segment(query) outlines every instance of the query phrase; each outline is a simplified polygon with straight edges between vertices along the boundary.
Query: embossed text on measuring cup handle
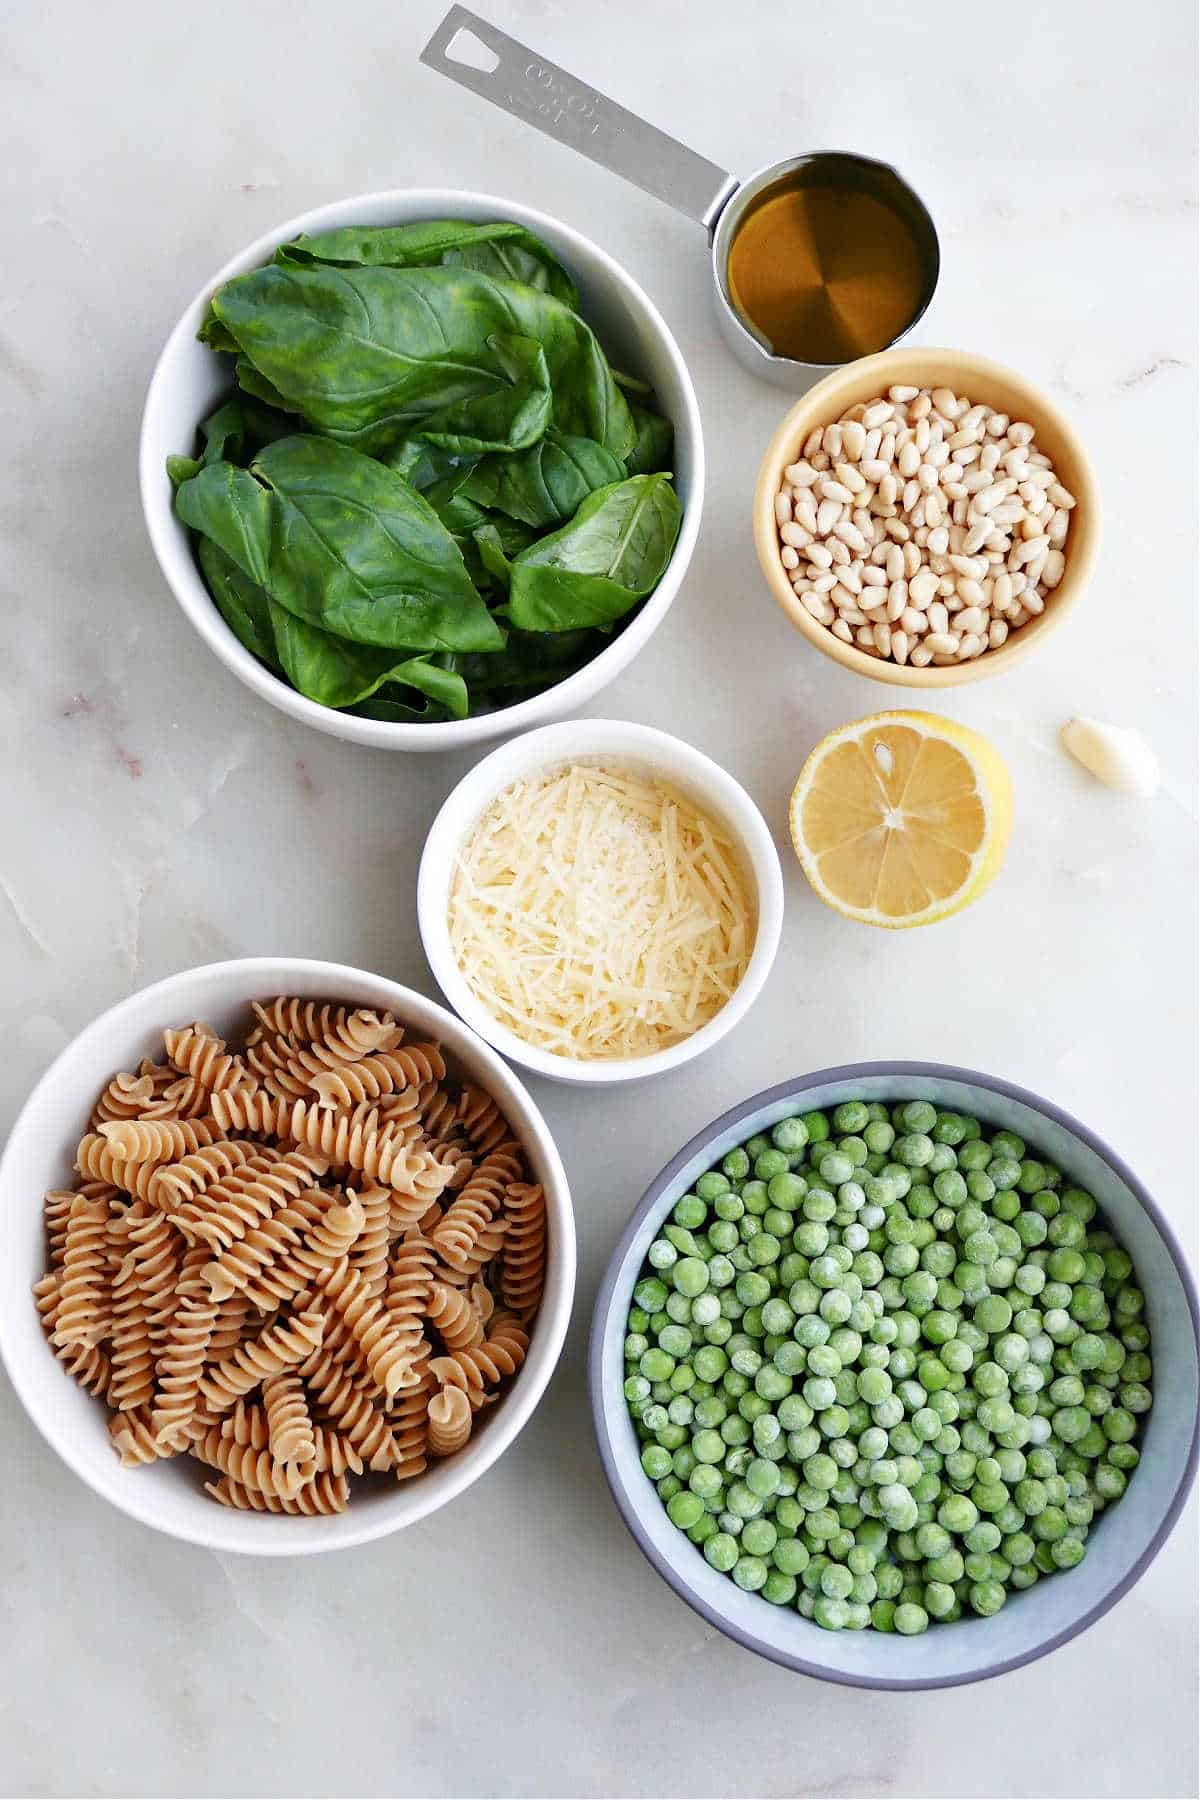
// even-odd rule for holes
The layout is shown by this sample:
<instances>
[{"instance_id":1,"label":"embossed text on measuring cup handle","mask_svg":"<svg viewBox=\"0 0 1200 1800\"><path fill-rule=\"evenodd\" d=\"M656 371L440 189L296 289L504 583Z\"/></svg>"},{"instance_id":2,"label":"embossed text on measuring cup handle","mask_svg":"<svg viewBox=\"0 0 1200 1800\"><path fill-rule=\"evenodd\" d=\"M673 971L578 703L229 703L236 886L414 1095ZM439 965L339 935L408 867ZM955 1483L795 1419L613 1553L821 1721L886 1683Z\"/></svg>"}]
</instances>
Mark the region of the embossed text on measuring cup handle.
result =
<instances>
[{"instance_id":1,"label":"embossed text on measuring cup handle","mask_svg":"<svg viewBox=\"0 0 1200 1800\"><path fill-rule=\"evenodd\" d=\"M465 8L456 4L450 9L421 54L421 62L590 158L710 228L736 185L730 174ZM473 41L494 59L490 68L482 68L454 53L460 37Z\"/></svg>"}]
</instances>

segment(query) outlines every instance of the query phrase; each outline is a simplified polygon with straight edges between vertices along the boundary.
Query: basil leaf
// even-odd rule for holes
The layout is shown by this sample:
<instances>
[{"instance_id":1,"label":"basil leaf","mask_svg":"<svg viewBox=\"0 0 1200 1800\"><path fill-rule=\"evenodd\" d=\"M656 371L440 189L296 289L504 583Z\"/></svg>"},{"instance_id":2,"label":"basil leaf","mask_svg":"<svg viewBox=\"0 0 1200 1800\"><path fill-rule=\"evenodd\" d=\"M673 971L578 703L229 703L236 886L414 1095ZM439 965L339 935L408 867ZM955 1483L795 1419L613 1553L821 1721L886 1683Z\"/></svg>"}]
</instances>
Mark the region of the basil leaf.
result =
<instances>
[{"instance_id":1,"label":"basil leaf","mask_svg":"<svg viewBox=\"0 0 1200 1800\"><path fill-rule=\"evenodd\" d=\"M232 558L212 539L202 536L196 542L197 560L210 592L221 615L242 644L272 669L278 671L279 663L270 612L271 602L265 590L247 577Z\"/></svg>"},{"instance_id":2,"label":"basil leaf","mask_svg":"<svg viewBox=\"0 0 1200 1800\"><path fill-rule=\"evenodd\" d=\"M497 391L453 404L424 418L419 435L434 445L458 456L533 444L545 433L551 416L552 394L544 350L536 340L513 333L495 333L487 342L509 384Z\"/></svg>"},{"instance_id":3,"label":"basil leaf","mask_svg":"<svg viewBox=\"0 0 1200 1800\"><path fill-rule=\"evenodd\" d=\"M498 394L511 385L510 337L534 338L543 350L553 397L552 420L563 431L593 438L622 459L632 450L636 438L631 414L594 335L578 316L551 296L514 282L453 268L303 268L273 265L231 280L213 299L217 315L242 346L237 375L244 388L274 404L300 411L317 430L371 454L422 431L429 420L462 403ZM459 448L466 449L471 433L458 432Z\"/></svg>"},{"instance_id":4,"label":"basil leaf","mask_svg":"<svg viewBox=\"0 0 1200 1800\"><path fill-rule=\"evenodd\" d=\"M498 511L541 530L571 519L588 494L603 486L623 479L623 465L607 449L592 440L550 430L538 445L512 455L493 455L482 458L470 472L460 492L490 510Z\"/></svg>"},{"instance_id":5,"label":"basil leaf","mask_svg":"<svg viewBox=\"0 0 1200 1800\"><path fill-rule=\"evenodd\" d=\"M682 509L666 473L638 475L592 493L567 525L526 548L512 561L509 607L513 624L524 630L554 632L615 622L652 591L667 567L682 520Z\"/></svg>"},{"instance_id":6,"label":"basil leaf","mask_svg":"<svg viewBox=\"0 0 1200 1800\"><path fill-rule=\"evenodd\" d=\"M216 462L177 490L176 510L185 523L217 541L238 566L280 606L318 628L354 642L409 650L490 649L504 639L471 581L458 548L428 503L384 466L342 446L309 436L292 436L264 448L247 471Z\"/></svg>"},{"instance_id":7,"label":"basil leaf","mask_svg":"<svg viewBox=\"0 0 1200 1800\"><path fill-rule=\"evenodd\" d=\"M276 263L408 267L452 264L520 281L553 295L573 310L577 305L577 292L570 276L546 245L520 225L506 221L478 224L452 220L419 221L397 227L346 228L315 235L304 235L276 249Z\"/></svg>"},{"instance_id":8,"label":"basil leaf","mask_svg":"<svg viewBox=\"0 0 1200 1800\"><path fill-rule=\"evenodd\" d=\"M433 485L453 475L467 472L478 459L474 455L460 456L415 437L398 440L377 458L419 492L427 492Z\"/></svg>"},{"instance_id":9,"label":"basil leaf","mask_svg":"<svg viewBox=\"0 0 1200 1800\"><path fill-rule=\"evenodd\" d=\"M364 701L389 682L413 686L439 700L453 717L466 717L468 708L467 687L461 677L433 667L423 658L396 659L392 653L347 642L294 616L273 601L268 602L279 664L291 684L310 699L331 708L345 708Z\"/></svg>"},{"instance_id":10,"label":"basil leaf","mask_svg":"<svg viewBox=\"0 0 1200 1800\"><path fill-rule=\"evenodd\" d=\"M671 470L673 454L673 426L670 420L634 402L631 407L636 433L634 446L625 459L625 467L629 475Z\"/></svg>"}]
</instances>

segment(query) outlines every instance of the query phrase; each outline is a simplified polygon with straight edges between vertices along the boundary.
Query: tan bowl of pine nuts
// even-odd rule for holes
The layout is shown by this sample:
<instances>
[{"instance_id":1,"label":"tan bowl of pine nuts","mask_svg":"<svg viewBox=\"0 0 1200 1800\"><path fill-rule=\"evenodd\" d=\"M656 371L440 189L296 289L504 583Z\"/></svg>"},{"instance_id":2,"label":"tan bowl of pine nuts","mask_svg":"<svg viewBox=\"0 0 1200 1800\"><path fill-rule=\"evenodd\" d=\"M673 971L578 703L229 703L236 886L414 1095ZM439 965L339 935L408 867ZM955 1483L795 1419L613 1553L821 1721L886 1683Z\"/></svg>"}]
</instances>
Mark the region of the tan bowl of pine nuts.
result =
<instances>
[{"instance_id":1,"label":"tan bowl of pine nuts","mask_svg":"<svg viewBox=\"0 0 1200 1800\"><path fill-rule=\"evenodd\" d=\"M754 497L754 543L767 584L794 625L824 654L869 679L914 688L950 687L1009 669L1061 621L1087 588L1099 544L1099 495L1090 462L1074 430L1051 402L1020 375L964 351L903 347L859 360L821 380L787 413L765 453Z\"/></svg>"}]
</instances>

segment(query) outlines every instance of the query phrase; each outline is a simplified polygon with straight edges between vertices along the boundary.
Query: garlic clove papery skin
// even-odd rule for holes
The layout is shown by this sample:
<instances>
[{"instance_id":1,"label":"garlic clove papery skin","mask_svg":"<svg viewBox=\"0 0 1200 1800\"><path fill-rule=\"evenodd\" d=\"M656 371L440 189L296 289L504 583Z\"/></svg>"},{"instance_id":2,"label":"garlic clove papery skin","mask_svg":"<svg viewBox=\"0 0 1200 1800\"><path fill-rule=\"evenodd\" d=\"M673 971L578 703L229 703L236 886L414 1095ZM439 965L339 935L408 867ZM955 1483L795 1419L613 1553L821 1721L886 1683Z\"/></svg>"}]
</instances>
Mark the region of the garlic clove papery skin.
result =
<instances>
[{"instance_id":1,"label":"garlic clove papery skin","mask_svg":"<svg viewBox=\"0 0 1200 1800\"><path fill-rule=\"evenodd\" d=\"M1158 761L1153 750L1137 732L1092 718L1074 717L1062 727L1060 735L1064 749L1103 784L1116 790L1148 798L1158 789L1161 777Z\"/></svg>"}]
</instances>

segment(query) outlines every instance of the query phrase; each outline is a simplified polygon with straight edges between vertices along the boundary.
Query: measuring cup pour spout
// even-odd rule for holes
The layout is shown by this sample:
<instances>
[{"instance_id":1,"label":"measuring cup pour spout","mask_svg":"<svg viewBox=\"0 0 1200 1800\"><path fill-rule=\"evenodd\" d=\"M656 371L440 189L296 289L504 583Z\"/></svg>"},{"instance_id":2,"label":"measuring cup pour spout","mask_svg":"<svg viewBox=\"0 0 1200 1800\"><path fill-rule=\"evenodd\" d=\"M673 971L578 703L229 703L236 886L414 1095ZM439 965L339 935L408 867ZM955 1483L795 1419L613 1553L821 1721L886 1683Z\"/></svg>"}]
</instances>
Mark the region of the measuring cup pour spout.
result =
<instances>
[{"instance_id":1,"label":"measuring cup pour spout","mask_svg":"<svg viewBox=\"0 0 1200 1800\"><path fill-rule=\"evenodd\" d=\"M857 354L887 348L910 330L925 313L937 282L940 258L936 229L923 203L893 167L868 158L834 152L812 153L764 168L744 182L528 48L463 6L453 5L421 53L421 62L663 201L705 228L710 238L710 265L718 320L727 345L748 370L778 385L798 391ZM912 304L882 341L863 344L824 363L778 354L769 338L736 300L730 276L730 256L740 225L786 187L814 192L840 189L889 213L911 236L911 256L918 273ZM837 296L818 259L802 278L816 292L818 313L837 314Z\"/></svg>"}]
</instances>

